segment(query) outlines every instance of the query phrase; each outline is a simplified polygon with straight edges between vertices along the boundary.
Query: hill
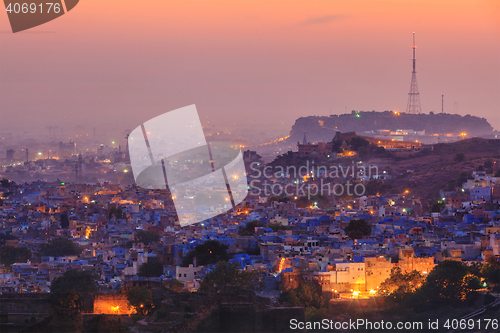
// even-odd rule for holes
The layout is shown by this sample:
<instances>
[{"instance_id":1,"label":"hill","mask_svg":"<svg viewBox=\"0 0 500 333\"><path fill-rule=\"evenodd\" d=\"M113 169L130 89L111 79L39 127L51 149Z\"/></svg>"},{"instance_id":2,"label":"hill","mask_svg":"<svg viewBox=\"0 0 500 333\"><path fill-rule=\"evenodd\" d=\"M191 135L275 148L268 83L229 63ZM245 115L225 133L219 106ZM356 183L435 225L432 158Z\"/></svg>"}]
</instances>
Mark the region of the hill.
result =
<instances>
[{"instance_id":1,"label":"hill","mask_svg":"<svg viewBox=\"0 0 500 333\"><path fill-rule=\"evenodd\" d=\"M389 170L393 178L388 182L402 191L406 189L410 189L412 194L429 199L436 198L440 190L452 189L457 181L462 172L472 173L483 165L485 161L489 159L500 163L500 139L489 139L473 138L452 143L445 143L433 145L433 149L429 149L415 153L411 153L392 154L387 158L370 159L370 164L375 164L382 168ZM462 153L466 156L464 161L458 162L455 158L458 153Z\"/></svg>"},{"instance_id":2,"label":"hill","mask_svg":"<svg viewBox=\"0 0 500 333\"><path fill-rule=\"evenodd\" d=\"M409 114L390 111L379 112L373 111L353 111L349 114L323 116L316 116L302 117L297 119L290 132L290 137L287 141L294 143L301 141L305 133L310 141L330 141L334 136L336 131L347 132L354 131L361 135L366 131L411 129L417 131L425 131L426 135L454 133L459 133L463 132L467 133L469 137L486 135L492 133L493 129L486 119L469 115L463 116L455 114L440 113L420 114Z\"/></svg>"}]
</instances>

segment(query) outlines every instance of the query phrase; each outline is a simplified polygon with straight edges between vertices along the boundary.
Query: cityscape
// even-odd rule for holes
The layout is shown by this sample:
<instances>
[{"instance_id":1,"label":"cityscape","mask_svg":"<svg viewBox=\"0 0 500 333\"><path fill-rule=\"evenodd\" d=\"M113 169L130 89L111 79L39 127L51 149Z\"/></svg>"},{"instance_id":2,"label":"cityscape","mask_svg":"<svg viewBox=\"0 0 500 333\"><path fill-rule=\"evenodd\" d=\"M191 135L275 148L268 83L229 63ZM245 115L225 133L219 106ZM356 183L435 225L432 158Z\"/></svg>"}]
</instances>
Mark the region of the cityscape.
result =
<instances>
[{"instance_id":1,"label":"cityscape","mask_svg":"<svg viewBox=\"0 0 500 333\"><path fill-rule=\"evenodd\" d=\"M0 51L2 64L11 59L13 66L1 65L0 148L0 328L2 332L352 332L498 332L500 313L500 171L499 64L494 55L500 45L475 39L475 33L488 31L498 41L500 7L494 2L461 1L449 14L456 19L468 16L476 24L470 35L463 33L464 44L478 47L485 60L472 64L477 72L467 71L469 51L457 51L458 61L464 64L463 89L454 78L443 79L429 57L446 67L436 40L456 35L450 30L464 28L453 19L432 24L432 32L419 21L404 23L405 32L380 41L402 50L401 68L394 59L394 73L375 79L392 90L386 95L368 91L369 82L336 85L330 94L349 89L340 102L311 103L310 110L296 100L316 99L331 77L312 70L310 60L335 68L344 81L341 66L335 67L336 54L324 62L322 41L330 39L342 43L335 26L352 27L351 21L370 17L369 10L395 9L386 17L395 21L417 9L413 1L373 1L363 10L346 1L309 3L302 1L291 2L287 13L273 23L261 13L282 13L279 3L227 5L215 0L212 7L203 2L154 4L151 13L130 3L121 6L114 0L101 8L96 2L63 4L65 16L11 36L7 14L0 23L2 44L25 48L17 37L22 37L42 61L25 69L21 49ZM231 38L238 31L263 50L273 50L269 40L288 48L282 29L289 29L291 34L320 55L303 55L295 49L283 62L290 61L290 76L275 73L268 61L284 67L273 55L256 55L244 70L237 65L249 45ZM90 59L75 68L59 69L60 58L48 61L49 46L82 60L73 49L75 41L88 42ZM141 14L140 23L131 23L135 29L161 27L163 42L180 48L165 51L152 37L135 35L122 20L133 12ZM81 31L83 16L99 8L129 35L115 34L97 13L94 23L104 29L102 34ZM414 14L425 20L435 13L442 15L452 4L448 1L437 1ZM215 95L209 81L218 77L188 65L205 61L222 72L214 84L224 92ZM167 65L148 67L170 51L173 63L186 65L180 73ZM268 87L283 103L271 101L256 80L272 76ZM122 42L150 46L147 56L122 48ZM155 71L171 73L156 94ZM44 98L46 85L62 93L59 100ZM108 46L113 59L91 58ZM270 35L248 34L259 23ZM218 44L220 37L233 42L234 51ZM391 58L390 52L376 48L374 57ZM169 28L177 28L184 39L172 38ZM68 49L54 44L59 35L68 43ZM192 35L187 24L211 42ZM192 54L194 46L207 49L203 54ZM347 35L364 42L355 29ZM336 50L340 59L356 58ZM127 109L138 102L145 111ZM233 91L235 85L245 86L245 93ZM78 87L82 92L69 92L67 86ZM194 76L208 85L200 88ZM358 73L354 63L345 66Z\"/></svg>"}]
</instances>

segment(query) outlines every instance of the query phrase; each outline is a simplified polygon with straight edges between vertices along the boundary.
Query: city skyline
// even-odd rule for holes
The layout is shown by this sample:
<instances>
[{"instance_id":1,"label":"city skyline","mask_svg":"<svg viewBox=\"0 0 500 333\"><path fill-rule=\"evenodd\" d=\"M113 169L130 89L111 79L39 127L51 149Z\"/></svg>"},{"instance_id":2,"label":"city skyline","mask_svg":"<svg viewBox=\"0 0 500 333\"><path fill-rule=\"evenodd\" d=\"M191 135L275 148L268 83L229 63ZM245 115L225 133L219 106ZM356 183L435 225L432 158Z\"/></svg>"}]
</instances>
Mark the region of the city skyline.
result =
<instances>
[{"instance_id":1,"label":"city skyline","mask_svg":"<svg viewBox=\"0 0 500 333\"><path fill-rule=\"evenodd\" d=\"M7 15L0 15L0 60L2 112L1 130L68 123L93 127L103 123L112 123L124 128L168 110L195 103L204 111L200 113L201 123L241 126L254 123L269 123L286 133L297 118L302 116L340 114L352 110L405 110L411 67L411 33L417 33L419 86L423 112L441 112L441 97L444 93L444 112L456 113L455 101L460 115L470 114L486 118L495 129L500 129L499 66L498 62L500 27L498 22L499 4L493 1L390 1L349 2L345 1L287 2L286 6L277 2L246 2L230 3L223 1L189 3L113 1L85 1L69 14L39 27L15 34L9 31Z\"/></svg>"}]
</instances>

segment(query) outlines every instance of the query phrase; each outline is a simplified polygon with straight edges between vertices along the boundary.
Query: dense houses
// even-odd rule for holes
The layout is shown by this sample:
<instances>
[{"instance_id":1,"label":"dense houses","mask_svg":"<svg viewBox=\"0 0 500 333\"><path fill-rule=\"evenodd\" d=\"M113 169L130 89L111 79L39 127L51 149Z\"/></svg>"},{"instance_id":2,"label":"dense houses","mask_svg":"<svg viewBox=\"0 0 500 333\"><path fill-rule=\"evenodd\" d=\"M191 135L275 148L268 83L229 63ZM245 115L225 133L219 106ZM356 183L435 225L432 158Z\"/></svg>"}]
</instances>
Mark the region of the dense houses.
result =
<instances>
[{"instance_id":1,"label":"dense houses","mask_svg":"<svg viewBox=\"0 0 500 333\"><path fill-rule=\"evenodd\" d=\"M105 183L36 182L21 184L3 184L0 193L3 203L0 210L0 232L5 238L5 246L25 247L37 254L42 244L59 237L67 238L83 249L80 255L44 256L2 267L0 273L0 292L49 292L52 281L69 269L89 270L97 274L102 289L111 291L126 283L143 279L137 275L141 266L154 258L163 265L163 275L149 279L158 281L177 279L189 290L196 290L205 274L211 270L211 265L198 265L195 261L186 267L181 265L183 258L198 245L210 240L226 245L232 262L238 263L242 270L262 270L267 276L267 296L296 288L301 281L317 283L326 298L335 299L372 296L396 266L404 272L416 270L425 275L431 271L436 263L445 260L459 260L467 263L482 262L489 256L498 256L500 239L500 213L498 202L500 179L478 172L459 189L442 193L441 212L425 213L420 200L409 193L365 195L333 200L330 207L321 209L317 203L300 209L292 195L286 203L263 193L250 195L234 209L197 224L181 227L174 213L173 205L168 190L148 190ZM371 233L364 238L352 240L343 229L353 220L364 219L371 225ZM322 177L319 172L305 177L296 178L273 176L267 183L286 185L300 182L309 186ZM138 241L137 236L143 230L158 235L159 240L148 243ZM249 233L240 232L252 221L262 222ZM363 183L358 176L346 177ZM258 160L254 154L251 162Z\"/></svg>"}]
</instances>

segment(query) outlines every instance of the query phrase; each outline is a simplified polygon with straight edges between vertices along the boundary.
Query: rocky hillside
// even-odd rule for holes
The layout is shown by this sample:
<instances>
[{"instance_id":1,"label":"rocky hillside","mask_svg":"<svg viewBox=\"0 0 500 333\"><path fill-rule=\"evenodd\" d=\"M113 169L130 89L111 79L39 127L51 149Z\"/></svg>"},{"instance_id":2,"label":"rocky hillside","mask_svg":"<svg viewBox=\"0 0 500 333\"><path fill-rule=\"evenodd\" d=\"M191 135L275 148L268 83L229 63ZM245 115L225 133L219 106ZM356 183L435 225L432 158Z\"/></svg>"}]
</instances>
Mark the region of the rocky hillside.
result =
<instances>
[{"instance_id":1,"label":"rocky hillside","mask_svg":"<svg viewBox=\"0 0 500 333\"><path fill-rule=\"evenodd\" d=\"M301 141L305 132L309 141L330 141L334 136L336 131L346 132L353 131L360 133L366 131L372 131L384 129L388 130L407 129L411 129L419 131L425 130L426 135L466 132L469 137L486 135L492 133L493 129L486 119L468 115L464 116L453 114L429 113L431 114L411 114L401 113L397 114L391 111L378 112L374 111L363 111L357 112L353 111L352 113L339 115L302 117L297 119L290 132L290 136L289 141L294 142Z\"/></svg>"}]
</instances>

